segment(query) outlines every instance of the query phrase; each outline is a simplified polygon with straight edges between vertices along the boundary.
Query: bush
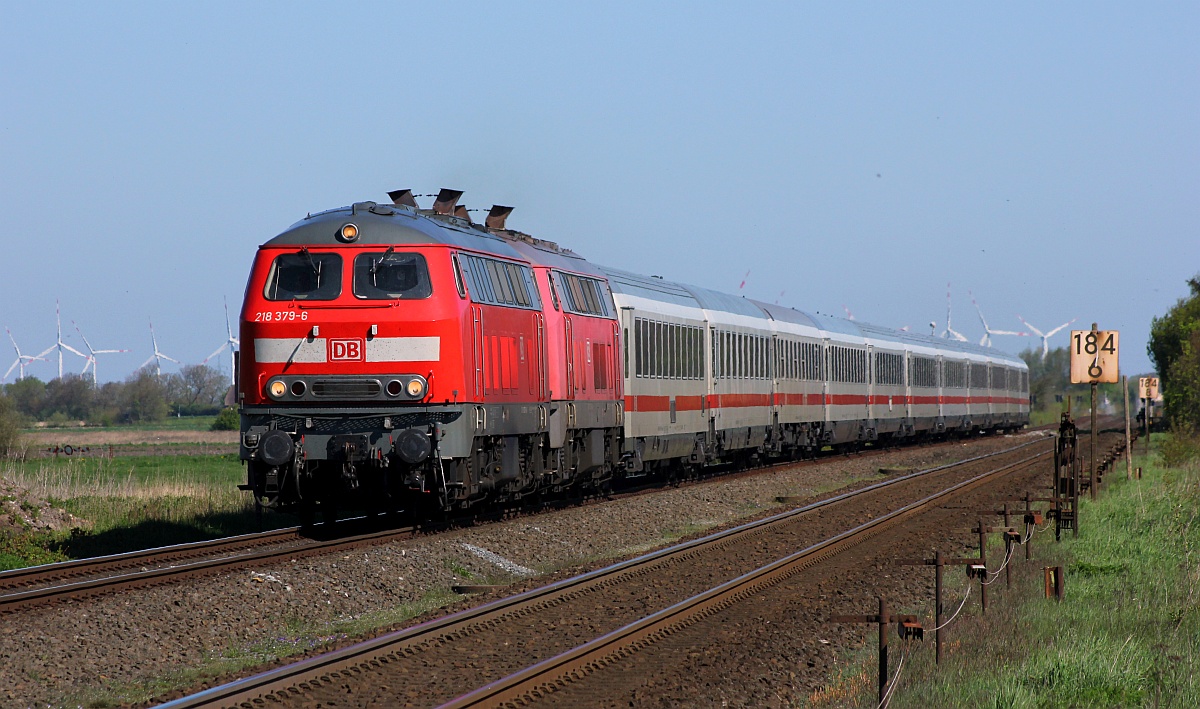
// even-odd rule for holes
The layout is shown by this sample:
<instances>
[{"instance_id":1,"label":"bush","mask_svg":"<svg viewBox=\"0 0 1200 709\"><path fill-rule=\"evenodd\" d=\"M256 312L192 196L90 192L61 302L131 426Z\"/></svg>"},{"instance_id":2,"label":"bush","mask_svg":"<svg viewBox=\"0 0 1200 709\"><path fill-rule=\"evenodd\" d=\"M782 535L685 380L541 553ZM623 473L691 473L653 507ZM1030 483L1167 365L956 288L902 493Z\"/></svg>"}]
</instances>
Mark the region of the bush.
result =
<instances>
[{"instance_id":1,"label":"bush","mask_svg":"<svg viewBox=\"0 0 1200 709\"><path fill-rule=\"evenodd\" d=\"M215 431L240 430L240 418L235 408L229 407L221 410L209 429Z\"/></svg>"},{"instance_id":2,"label":"bush","mask_svg":"<svg viewBox=\"0 0 1200 709\"><path fill-rule=\"evenodd\" d=\"M19 448L20 436L20 417L8 396L0 393L0 457L6 456Z\"/></svg>"},{"instance_id":3,"label":"bush","mask_svg":"<svg viewBox=\"0 0 1200 709\"><path fill-rule=\"evenodd\" d=\"M1163 467L1174 468L1182 467L1190 461L1200 458L1200 435L1195 428L1182 422L1176 421L1172 426L1170 432L1162 442L1160 448L1160 452Z\"/></svg>"}]
</instances>

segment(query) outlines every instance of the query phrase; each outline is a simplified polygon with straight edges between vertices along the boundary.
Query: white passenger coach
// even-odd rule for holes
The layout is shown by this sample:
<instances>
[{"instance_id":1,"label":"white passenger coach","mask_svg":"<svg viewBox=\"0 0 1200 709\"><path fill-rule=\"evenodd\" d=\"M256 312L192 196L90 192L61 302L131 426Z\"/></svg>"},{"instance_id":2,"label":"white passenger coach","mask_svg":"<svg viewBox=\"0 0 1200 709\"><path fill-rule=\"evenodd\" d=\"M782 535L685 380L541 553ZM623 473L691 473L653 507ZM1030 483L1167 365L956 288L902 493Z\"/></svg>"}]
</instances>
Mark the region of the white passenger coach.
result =
<instances>
[{"instance_id":1,"label":"white passenger coach","mask_svg":"<svg viewBox=\"0 0 1200 709\"><path fill-rule=\"evenodd\" d=\"M624 467L628 473L647 471L679 459L696 466L763 456L788 458L809 455L824 446L844 448L916 437L1014 430L1029 422L1028 369L1019 358L985 347L819 315L615 269L600 268L607 277L620 317L624 347Z\"/></svg>"}]
</instances>

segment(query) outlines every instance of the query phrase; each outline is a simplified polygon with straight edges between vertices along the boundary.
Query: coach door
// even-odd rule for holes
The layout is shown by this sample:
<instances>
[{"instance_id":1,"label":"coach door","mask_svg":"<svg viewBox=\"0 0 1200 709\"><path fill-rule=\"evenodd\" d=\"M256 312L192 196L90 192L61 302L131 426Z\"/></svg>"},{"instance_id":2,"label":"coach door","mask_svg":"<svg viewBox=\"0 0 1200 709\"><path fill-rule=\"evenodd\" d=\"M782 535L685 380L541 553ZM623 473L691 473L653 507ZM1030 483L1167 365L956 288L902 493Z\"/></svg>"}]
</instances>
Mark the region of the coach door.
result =
<instances>
[{"instance_id":1,"label":"coach door","mask_svg":"<svg viewBox=\"0 0 1200 709\"><path fill-rule=\"evenodd\" d=\"M938 395L938 416L943 421L946 414L945 407L945 397L944 356L940 354L936 357L937 361L936 380Z\"/></svg>"},{"instance_id":2,"label":"coach door","mask_svg":"<svg viewBox=\"0 0 1200 709\"><path fill-rule=\"evenodd\" d=\"M826 424L825 429L827 433L832 430L829 425L831 421L830 405L831 401L831 389L830 385L833 377L832 358L832 354L829 338L824 338L822 345L822 350L821 354L823 363L823 370L824 374L822 384L822 419Z\"/></svg>"},{"instance_id":3,"label":"coach door","mask_svg":"<svg viewBox=\"0 0 1200 709\"><path fill-rule=\"evenodd\" d=\"M874 350L873 345L867 344L866 369L865 375L866 379L866 416L868 420L874 420L876 416L875 383L876 377L874 369ZM872 422L872 426L877 425Z\"/></svg>"},{"instance_id":4,"label":"coach door","mask_svg":"<svg viewBox=\"0 0 1200 709\"><path fill-rule=\"evenodd\" d=\"M913 423L913 398L911 384L911 352L906 350L903 356L903 373L902 378L903 384L904 414L910 425Z\"/></svg>"},{"instance_id":5,"label":"coach door","mask_svg":"<svg viewBox=\"0 0 1200 709\"><path fill-rule=\"evenodd\" d=\"M767 374L771 387L770 398L772 415L771 419L772 425L777 426L779 422L779 416L783 398L780 385L780 380L783 367L780 360L783 347L776 333L772 335L768 342L769 349Z\"/></svg>"}]
</instances>

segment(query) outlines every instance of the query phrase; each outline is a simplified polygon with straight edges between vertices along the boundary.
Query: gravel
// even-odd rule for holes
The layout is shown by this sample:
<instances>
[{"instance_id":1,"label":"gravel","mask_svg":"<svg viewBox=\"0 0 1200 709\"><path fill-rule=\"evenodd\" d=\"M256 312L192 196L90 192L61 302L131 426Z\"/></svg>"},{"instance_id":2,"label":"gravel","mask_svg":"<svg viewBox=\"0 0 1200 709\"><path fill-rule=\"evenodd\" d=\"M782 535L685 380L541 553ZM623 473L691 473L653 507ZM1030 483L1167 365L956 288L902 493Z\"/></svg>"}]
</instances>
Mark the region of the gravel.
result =
<instances>
[{"instance_id":1,"label":"gravel","mask_svg":"<svg viewBox=\"0 0 1200 709\"><path fill-rule=\"evenodd\" d=\"M989 438L957 445L910 449L887 455L829 459L820 464L775 469L756 476L714 481L388 543L358 551L311 558L33 610L5 618L5 631L0 638L0 698L5 706L72 706L99 701L138 701L178 686L323 645L345 642L347 634L375 627L392 628L415 610L456 601L445 589L460 583L533 585L617 558L639 553L666 543L767 513L777 496L810 497L848 485L880 480L879 468L924 468L1015 444L1020 436ZM541 575L529 581L525 575L530 569Z\"/></svg>"}]
</instances>

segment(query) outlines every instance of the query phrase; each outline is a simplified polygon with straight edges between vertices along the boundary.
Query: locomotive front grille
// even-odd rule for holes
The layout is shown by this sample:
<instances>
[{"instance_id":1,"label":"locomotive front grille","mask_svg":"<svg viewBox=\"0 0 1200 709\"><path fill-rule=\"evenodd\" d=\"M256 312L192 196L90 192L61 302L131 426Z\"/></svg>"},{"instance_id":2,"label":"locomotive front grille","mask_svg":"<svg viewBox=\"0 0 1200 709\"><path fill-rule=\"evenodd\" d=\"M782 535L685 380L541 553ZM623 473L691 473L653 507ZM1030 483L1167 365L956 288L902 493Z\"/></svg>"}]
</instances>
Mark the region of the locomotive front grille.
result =
<instances>
[{"instance_id":1,"label":"locomotive front grille","mask_svg":"<svg viewBox=\"0 0 1200 709\"><path fill-rule=\"evenodd\" d=\"M332 418L319 416L303 417L280 415L272 415L270 419L270 427L297 433L338 434L360 433L366 431L387 430L384 416L352 417L342 417ZM446 424L455 421L462 415L462 411L425 411L406 413L392 413L385 418L390 419L391 429L401 429L438 423Z\"/></svg>"},{"instance_id":2,"label":"locomotive front grille","mask_svg":"<svg viewBox=\"0 0 1200 709\"><path fill-rule=\"evenodd\" d=\"M317 398L333 398L350 399L377 398L382 392L382 385L378 380L370 379L339 379L337 380L316 380L311 387L312 395Z\"/></svg>"}]
</instances>

